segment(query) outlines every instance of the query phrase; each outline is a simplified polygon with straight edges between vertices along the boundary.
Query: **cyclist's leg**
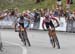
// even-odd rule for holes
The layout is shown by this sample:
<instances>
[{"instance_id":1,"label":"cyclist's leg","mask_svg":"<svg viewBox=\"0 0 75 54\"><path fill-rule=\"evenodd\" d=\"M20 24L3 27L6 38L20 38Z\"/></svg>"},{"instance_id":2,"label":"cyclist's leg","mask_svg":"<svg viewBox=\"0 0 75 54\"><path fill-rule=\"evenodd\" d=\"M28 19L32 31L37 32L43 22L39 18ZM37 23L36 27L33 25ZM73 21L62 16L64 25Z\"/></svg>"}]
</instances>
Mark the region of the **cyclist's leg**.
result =
<instances>
[{"instance_id":1,"label":"cyclist's leg","mask_svg":"<svg viewBox=\"0 0 75 54\"><path fill-rule=\"evenodd\" d=\"M60 45L57 37L54 38L56 39L54 39L58 48L59 49L60 49Z\"/></svg>"},{"instance_id":2,"label":"cyclist's leg","mask_svg":"<svg viewBox=\"0 0 75 54\"><path fill-rule=\"evenodd\" d=\"M22 40L20 41L24 41L23 38L21 30L19 33L19 38Z\"/></svg>"},{"instance_id":3,"label":"cyclist's leg","mask_svg":"<svg viewBox=\"0 0 75 54\"><path fill-rule=\"evenodd\" d=\"M60 48L60 47L58 39L56 33L55 29L53 32L53 37L54 41L56 44L58 48L59 50Z\"/></svg>"},{"instance_id":4,"label":"cyclist's leg","mask_svg":"<svg viewBox=\"0 0 75 54\"><path fill-rule=\"evenodd\" d=\"M21 32L19 32L19 37L21 40L22 41L23 41L22 38Z\"/></svg>"},{"instance_id":5,"label":"cyclist's leg","mask_svg":"<svg viewBox=\"0 0 75 54\"><path fill-rule=\"evenodd\" d=\"M31 46L30 42L28 38L26 30L25 29L24 36L24 37L27 42L29 46Z\"/></svg>"},{"instance_id":6,"label":"cyclist's leg","mask_svg":"<svg viewBox=\"0 0 75 54\"><path fill-rule=\"evenodd\" d=\"M53 36L53 32L52 30L51 35L53 43L53 48L55 48L55 42Z\"/></svg>"},{"instance_id":7,"label":"cyclist's leg","mask_svg":"<svg viewBox=\"0 0 75 54\"><path fill-rule=\"evenodd\" d=\"M55 47L55 42L53 38L52 39L52 36L50 40L53 47L54 49Z\"/></svg>"},{"instance_id":8,"label":"cyclist's leg","mask_svg":"<svg viewBox=\"0 0 75 54\"><path fill-rule=\"evenodd\" d=\"M24 36L25 36L23 31L22 34L23 38L24 42L23 40L24 45L26 45L26 40Z\"/></svg>"},{"instance_id":9,"label":"cyclist's leg","mask_svg":"<svg viewBox=\"0 0 75 54\"><path fill-rule=\"evenodd\" d=\"M50 41L54 49L55 46L55 43L53 37L52 36L52 32L49 28L48 30L48 32L50 39Z\"/></svg>"},{"instance_id":10,"label":"cyclist's leg","mask_svg":"<svg viewBox=\"0 0 75 54\"><path fill-rule=\"evenodd\" d=\"M26 40L24 40L23 33L21 30L19 33L21 39L24 44L25 46L26 44Z\"/></svg>"}]
</instances>

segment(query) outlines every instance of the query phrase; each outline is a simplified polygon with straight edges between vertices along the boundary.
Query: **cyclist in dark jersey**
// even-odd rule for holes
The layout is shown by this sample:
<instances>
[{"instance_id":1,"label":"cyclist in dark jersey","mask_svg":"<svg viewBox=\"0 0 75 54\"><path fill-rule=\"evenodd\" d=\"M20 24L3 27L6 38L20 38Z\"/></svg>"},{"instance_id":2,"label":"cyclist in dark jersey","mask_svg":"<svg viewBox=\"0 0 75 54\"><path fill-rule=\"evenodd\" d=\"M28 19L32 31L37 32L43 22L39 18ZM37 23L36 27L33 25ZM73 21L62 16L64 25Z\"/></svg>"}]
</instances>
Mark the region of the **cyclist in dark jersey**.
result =
<instances>
[{"instance_id":1,"label":"cyclist in dark jersey","mask_svg":"<svg viewBox=\"0 0 75 54\"><path fill-rule=\"evenodd\" d=\"M55 20L57 22L57 26L56 27L60 26L59 25L59 21L58 23L57 18L56 20L54 16L52 16L46 15L44 20L43 21L42 26L45 31L44 25L45 23L47 30L48 28L48 32L50 39L50 40L52 44L52 45L54 49L56 45L59 47L57 48L60 49L60 47L56 33L55 28L55 27L52 20ZM56 44L55 46L55 42Z\"/></svg>"}]
</instances>

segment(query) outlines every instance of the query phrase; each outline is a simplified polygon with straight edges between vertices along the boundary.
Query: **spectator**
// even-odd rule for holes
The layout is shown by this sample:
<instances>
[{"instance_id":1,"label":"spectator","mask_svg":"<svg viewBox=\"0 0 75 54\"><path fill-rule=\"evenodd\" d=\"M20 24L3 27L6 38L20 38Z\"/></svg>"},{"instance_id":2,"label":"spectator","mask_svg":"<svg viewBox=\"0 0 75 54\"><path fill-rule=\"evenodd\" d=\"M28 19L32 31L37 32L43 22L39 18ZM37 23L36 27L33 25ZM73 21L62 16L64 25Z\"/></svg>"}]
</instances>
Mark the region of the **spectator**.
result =
<instances>
[{"instance_id":1,"label":"spectator","mask_svg":"<svg viewBox=\"0 0 75 54\"><path fill-rule=\"evenodd\" d=\"M41 7L40 12L42 18L44 15L44 11Z\"/></svg>"},{"instance_id":2,"label":"spectator","mask_svg":"<svg viewBox=\"0 0 75 54\"><path fill-rule=\"evenodd\" d=\"M20 16L19 9L17 8L14 9L16 17L18 18Z\"/></svg>"},{"instance_id":3,"label":"spectator","mask_svg":"<svg viewBox=\"0 0 75 54\"><path fill-rule=\"evenodd\" d=\"M59 12L57 7L54 11L54 16L57 17L59 16Z\"/></svg>"},{"instance_id":4,"label":"spectator","mask_svg":"<svg viewBox=\"0 0 75 54\"><path fill-rule=\"evenodd\" d=\"M66 0L66 8L69 9L70 9L70 0Z\"/></svg>"},{"instance_id":5,"label":"spectator","mask_svg":"<svg viewBox=\"0 0 75 54\"><path fill-rule=\"evenodd\" d=\"M60 7L59 10L59 15L60 17L64 16L64 11L62 7Z\"/></svg>"},{"instance_id":6,"label":"spectator","mask_svg":"<svg viewBox=\"0 0 75 54\"><path fill-rule=\"evenodd\" d=\"M58 9L60 6L61 8L62 2L61 0L57 0L57 5Z\"/></svg>"},{"instance_id":7,"label":"spectator","mask_svg":"<svg viewBox=\"0 0 75 54\"><path fill-rule=\"evenodd\" d=\"M13 21L15 21L17 16L16 15L15 10L12 10L12 11L9 16L11 21L15 22Z\"/></svg>"},{"instance_id":8,"label":"spectator","mask_svg":"<svg viewBox=\"0 0 75 54\"><path fill-rule=\"evenodd\" d=\"M71 14L72 16L71 11L67 10L66 14L67 16L66 20L67 22L67 26L66 31L68 32L72 32L73 21L73 17L72 19Z\"/></svg>"},{"instance_id":9,"label":"spectator","mask_svg":"<svg viewBox=\"0 0 75 54\"><path fill-rule=\"evenodd\" d=\"M33 27L34 29L38 29L39 28L40 18L40 13L38 9L34 10L34 23Z\"/></svg>"},{"instance_id":10,"label":"spectator","mask_svg":"<svg viewBox=\"0 0 75 54\"><path fill-rule=\"evenodd\" d=\"M71 32L75 32L75 11L72 12L74 13L70 16L72 19L72 28Z\"/></svg>"}]
</instances>

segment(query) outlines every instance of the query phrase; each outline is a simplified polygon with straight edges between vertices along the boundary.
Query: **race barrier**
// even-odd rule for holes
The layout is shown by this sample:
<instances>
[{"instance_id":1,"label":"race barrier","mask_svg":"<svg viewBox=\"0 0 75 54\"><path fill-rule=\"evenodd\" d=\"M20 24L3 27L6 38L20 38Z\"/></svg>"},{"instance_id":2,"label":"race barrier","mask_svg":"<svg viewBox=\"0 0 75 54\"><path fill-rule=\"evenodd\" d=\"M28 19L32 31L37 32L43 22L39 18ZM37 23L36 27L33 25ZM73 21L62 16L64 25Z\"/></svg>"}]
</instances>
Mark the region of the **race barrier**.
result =
<instances>
[{"instance_id":1,"label":"race barrier","mask_svg":"<svg viewBox=\"0 0 75 54\"><path fill-rule=\"evenodd\" d=\"M13 23L15 22L11 21L6 21L2 20L1 22L0 20L0 28L13 28Z\"/></svg>"},{"instance_id":2,"label":"race barrier","mask_svg":"<svg viewBox=\"0 0 75 54\"><path fill-rule=\"evenodd\" d=\"M72 31L72 32L75 32L75 21L72 21L72 23L69 22L70 22L65 20L65 17L60 17L60 19L59 18L56 18L59 22L60 26L56 28L57 31ZM0 28L14 28L14 22L13 21L5 21L5 20L2 20L0 21ZM40 18L40 23L38 22L36 23L35 24L39 24L35 26L35 27L38 27L38 28L35 29L43 30L43 28L42 28L42 22L43 22L44 17L42 17ZM34 22L30 24L29 28L34 29ZM40 26L38 27L38 25ZM45 25L44 25L45 26ZM46 28L46 27L45 28Z\"/></svg>"},{"instance_id":3,"label":"race barrier","mask_svg":"<svg viewBox=\"0 0 75 54\"><path fill-rule=\"evenodd\" d=\"M65 18L66 17L60 17L59 24L61 25L57 28L55 29L58 31L66 31L66 28L67 24Z\"/></svg>"}]
</instances>

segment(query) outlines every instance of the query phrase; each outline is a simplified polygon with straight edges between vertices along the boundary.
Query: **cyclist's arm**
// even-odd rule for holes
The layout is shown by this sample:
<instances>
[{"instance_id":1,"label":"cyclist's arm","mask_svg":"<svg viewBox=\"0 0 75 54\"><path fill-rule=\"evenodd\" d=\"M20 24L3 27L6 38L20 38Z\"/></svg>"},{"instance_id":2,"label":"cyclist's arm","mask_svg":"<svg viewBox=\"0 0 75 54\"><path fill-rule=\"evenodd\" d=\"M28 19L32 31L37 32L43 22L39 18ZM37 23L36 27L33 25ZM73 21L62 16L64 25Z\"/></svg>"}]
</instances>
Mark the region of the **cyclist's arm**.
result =
<instances>
[{"instance_id":1,"label":"cyclist's arm","mask_svg":"<svg viewBox=\"0 0 75 54\"><path fill-rule=\"evenodd\" d=\"M30 23L30 19L26 18L23 19L27 21Z\"/></svg>"},{"instance_id":2,"label":"cyclist's arm","mask_svg":"<svg viewBox=\"0 0 75 54\"><path fill-rule=\"evenodd\" d=\"M56 21L58 25L56 26L58 27L60 25L58 21L55 17L51 18Z\"/></svg>"}]
</instances>

